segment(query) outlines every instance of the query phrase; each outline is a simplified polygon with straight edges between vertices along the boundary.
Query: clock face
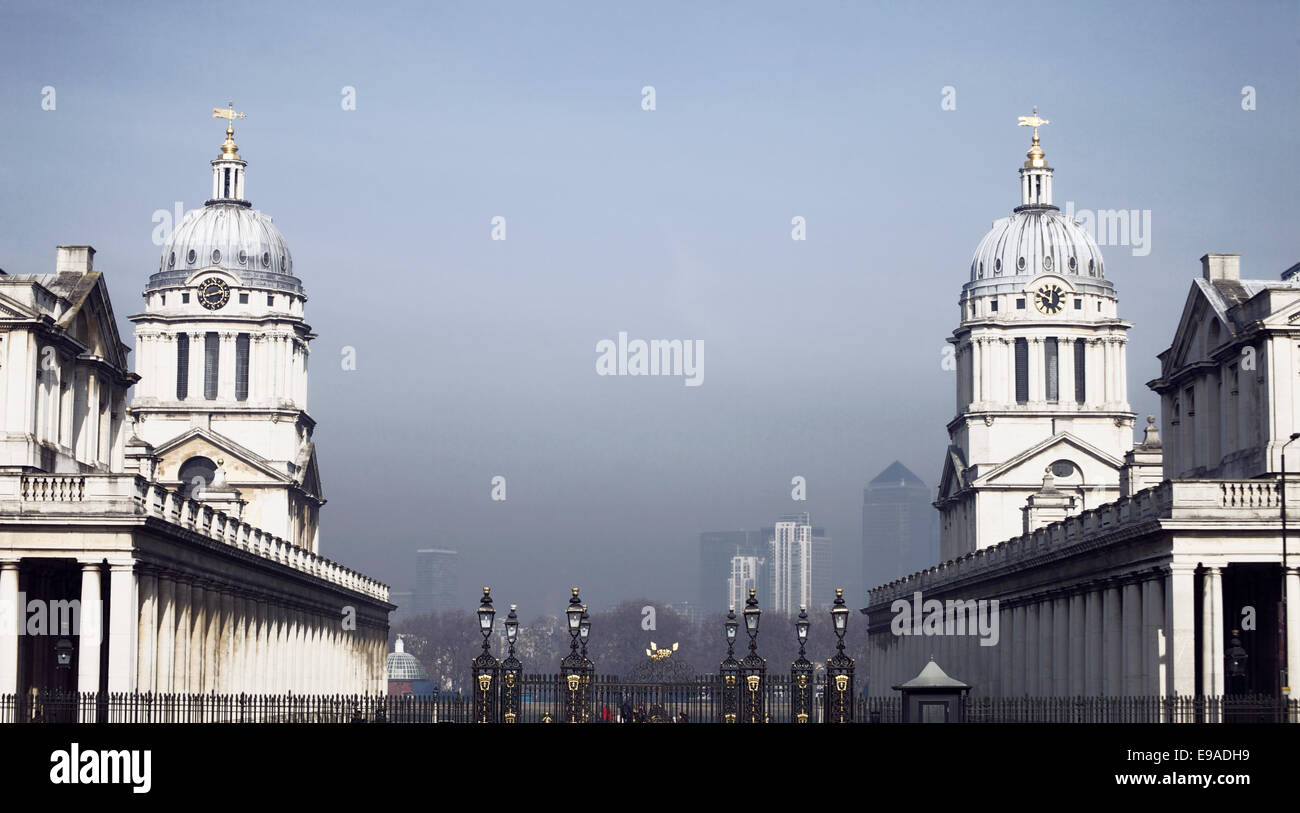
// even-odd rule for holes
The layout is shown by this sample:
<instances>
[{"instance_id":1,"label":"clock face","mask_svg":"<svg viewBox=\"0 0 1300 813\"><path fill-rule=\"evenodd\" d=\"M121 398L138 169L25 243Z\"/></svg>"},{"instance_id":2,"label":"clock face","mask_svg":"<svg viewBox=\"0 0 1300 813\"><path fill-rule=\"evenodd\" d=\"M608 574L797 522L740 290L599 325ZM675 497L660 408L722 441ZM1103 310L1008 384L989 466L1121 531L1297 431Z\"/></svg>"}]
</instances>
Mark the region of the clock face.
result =
<instances>
[{"instance_id":1,"label":"clock face","mask_svg":"<svg viewBox=\"0 0 1300 813\"><path fill-rule=\"evenodd\" d=\"M205 308L209 310L217 310L221 308L228 302L230 294L227 284L222 279L211 277L201 282L198 288L198 301Z\"/></svg>"},{"instance_id":2,"label":"clock face","mask_svg":"<svg viewBox=\"0 0 1300 813\"><path fill-rule=\"evenodd\" d=\"M1059 285L1049 283L1037 290L1034 297L1036 306L1043 314L1056 314L1062 310L1065 297L1065 293Z\"/></svg>"}]
</instances>

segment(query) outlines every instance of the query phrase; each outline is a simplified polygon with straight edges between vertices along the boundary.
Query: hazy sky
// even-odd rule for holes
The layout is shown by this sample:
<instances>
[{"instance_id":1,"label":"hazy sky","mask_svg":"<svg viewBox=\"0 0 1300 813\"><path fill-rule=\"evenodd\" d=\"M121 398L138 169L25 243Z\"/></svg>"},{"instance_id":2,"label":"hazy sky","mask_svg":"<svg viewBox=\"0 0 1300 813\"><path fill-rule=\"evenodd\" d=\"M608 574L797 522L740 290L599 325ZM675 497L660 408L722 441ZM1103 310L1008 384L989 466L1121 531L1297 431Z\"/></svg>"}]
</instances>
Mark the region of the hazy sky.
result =
<instances>
[{"instance_id":1,"label":"hazy sky","mask_svg":"<svg viewBox=\"0 0 1300 813\"><path fill-rule=\"evenodd\" d=\"M203 205L223 127L209 112L230 100L249 117L236 128L253 206L272 215L292 248L312 327L311 401L325 492L322 552L406 590L418 546L461 550L463 603L470 608L482 583L526 614L561 611L572 583L597 607L640 594L667 601L696 598L699 531L758 527L791 510L809 510L840 546L859 546L862 485L896 458L934 486L954 409L954 379L939 363L976 242L1019 201L1017 173L1030 139L1015 117L1038 105L1060 206L1151 211L1150 254L1102 246L1129 333L1130 402L1144 416L1158 403L1147 389L1204 252L1241 252L1243 277L1272 278L1297 261L1298 3L779 3L41 4L0 3L0 207L0 266L12 273L51 273L55 244L94 244L127 342L144 283L158 265L153 212ZM687 388L680 377L598 377L595 344L626 331L631 338L703 340L704 385ZM807 477L808 502L790 501L790 479ZM490 500L492 476L507 477L507 501ZM807 218L807 241L790 239L793 216ZM341 370L342 347L356 347L358 370ZM491 218L506 217L507 240L491 240ZM343 87L356 88L356 110L341 109ZM945 85L955 88L956 110L940 110ZM654 86L656 110L642 110L642 87ZM56 110L42 110L43 87L55 87ZM1241 109L1245 85L1255 88L1256 110Z\"/></svg>"}]
</instances>

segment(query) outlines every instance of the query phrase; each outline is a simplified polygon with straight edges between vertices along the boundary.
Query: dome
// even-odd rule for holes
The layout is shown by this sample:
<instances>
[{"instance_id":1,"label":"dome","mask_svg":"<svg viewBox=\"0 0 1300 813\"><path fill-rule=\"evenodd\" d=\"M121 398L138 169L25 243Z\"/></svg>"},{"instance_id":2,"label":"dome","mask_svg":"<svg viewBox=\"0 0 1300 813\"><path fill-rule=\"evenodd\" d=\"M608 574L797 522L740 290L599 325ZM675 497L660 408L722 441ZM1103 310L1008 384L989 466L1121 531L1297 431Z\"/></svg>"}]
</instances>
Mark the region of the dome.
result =
<instances>
[{"instance_id":1,"label":"dome","mask_svg":"<svg viewBox=\"0 0 1300 813\"><path fill-rule=\"evenodd\" d=\"M998 220L978 245L972 260L970 280L974 282L998 277L1028 276L1049 273L1086 278L1104 279L1104 264L1100 250L1091 235L1075 221L1063 215L1053 206L1021 207L1009 217Z\"/></svg>"},{"instance_id":2,"label":"dome","mask_svg":"<svg viewBox=\"0 0 1300 813\"><path fill-rule=\"evenodd\" d=\"M240 203L226 202L211 202L202 208L188 212L163 245L159 270L150 280L149 289L183 284L192 273L203 268L219 267L230 272L247 284L301 293L301 284L293 274L293 260L285 240L269 216Z\"/></svg>"},{"instance_id":3,"label":"dome","mask_svg":"<svg viewBox=\"0 0 1300 813\"><path fill-rule=\"evenodd\" d=\"M387 654L387 679L391 681L430 681L429 675L426 670L413 655L405 652L401 637L396 640L395 651Z\"/></svg>"}]
</instances>

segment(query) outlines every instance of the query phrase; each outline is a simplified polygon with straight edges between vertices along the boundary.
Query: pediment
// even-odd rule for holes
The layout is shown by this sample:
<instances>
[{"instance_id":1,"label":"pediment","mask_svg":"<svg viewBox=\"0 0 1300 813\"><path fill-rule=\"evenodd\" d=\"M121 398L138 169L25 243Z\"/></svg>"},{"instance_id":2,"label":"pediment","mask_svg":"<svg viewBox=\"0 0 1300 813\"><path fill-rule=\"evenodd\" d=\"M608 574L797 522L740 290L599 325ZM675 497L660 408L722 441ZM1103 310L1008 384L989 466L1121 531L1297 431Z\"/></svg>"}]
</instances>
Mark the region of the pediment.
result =
<instances>
[{"instance_id":1,"label":"pediment","mask_svg":"<svg viewBox=\"0 0 1300 813\"><path fill-rule=\"evenodd\" d=\"M1086 473L1090 469L1107 469L1117 472L1123 467L1123 461L1068 432L1062 432L1044 440L980 476L975 484L979 486L1020 485L1041 483L1046 468L1056 460L1068 459Z\"/></svg>"},{"instance_id":2,"label":"pediment","mask_svg":"<svg viewBox=\"0 0 1300 813\"><path fill-rule=\"evenodd\" d=\"M163 470L159 473L162 479L176 479L177 470L184 461L196 455L202 455L216 461L218 457L224 459L228 480L232 482L245 482L252 480L289 484L294 482L293 478L272 466L266 459L223 435L201 427L196 427L156 447L155 454L162 459Z\"/></svg>"}]
</instances>

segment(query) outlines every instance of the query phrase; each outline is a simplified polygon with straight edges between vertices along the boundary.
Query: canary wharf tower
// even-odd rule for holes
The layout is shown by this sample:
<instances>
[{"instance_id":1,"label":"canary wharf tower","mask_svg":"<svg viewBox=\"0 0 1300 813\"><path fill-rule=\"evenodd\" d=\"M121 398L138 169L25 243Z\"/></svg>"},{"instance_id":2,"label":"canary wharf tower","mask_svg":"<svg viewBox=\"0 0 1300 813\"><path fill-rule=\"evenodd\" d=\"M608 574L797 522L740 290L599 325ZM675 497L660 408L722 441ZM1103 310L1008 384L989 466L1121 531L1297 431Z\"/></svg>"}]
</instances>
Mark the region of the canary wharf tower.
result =
<instances>
[{"instance_id":1,"label":"canary wharf tower","mask_svg":"<svg viewBox=\"0 0 1300 813\"><path fill-rule=\"evenodd\" d=\"M144 289L145 311L134 316L139 383L131 407L137 436L152 445L160 460L159 481L192 496L200 488L205 502L238 500L245 520L314 553L318 551L318 512L323 500L312 435L315 423L307 411L308 344L315 336L304 319L305 291L294 271L293 259L285 240L268 215L254 209L246 196L246 164L234 140L233 120L243 115L219 108L213 114L229 120L225 140L212 164L211 196L202 208L188 212L164 244L157 270Z\"/></svg>"},{"instance_id":2,"label":"canary wharf tower","mask_svg":"<svg viewBox=\"0 0 1300 813\"><path fill-rule=\"evenodd\" d=\"M1035 114L1021 117L1020 125L1033 127L1032 145L1019 172L1020 202L1009 216L997 220L978 245L959 299L959 324L948 341L954 346L956 363L956 415L948 424L950 442L943 465L938 498L942 560L948 560L1018 535L1040 525L1118 498L1124 454L1131 449L1134 415L1127 400L1125 358L1126 334L1131 324L1119 319L1116 289L1106 277L1104 257L1090 234L1053 204L1053 173L1039 140L1038 128L1049 122Z\"/></svg>"}]
</instances>

